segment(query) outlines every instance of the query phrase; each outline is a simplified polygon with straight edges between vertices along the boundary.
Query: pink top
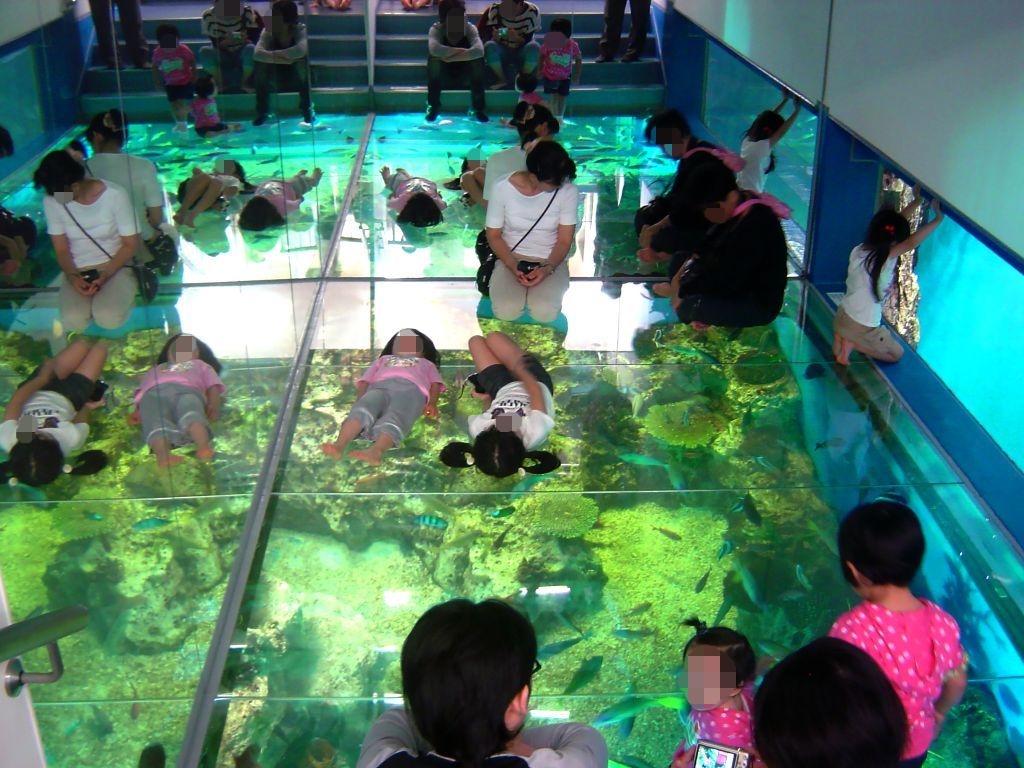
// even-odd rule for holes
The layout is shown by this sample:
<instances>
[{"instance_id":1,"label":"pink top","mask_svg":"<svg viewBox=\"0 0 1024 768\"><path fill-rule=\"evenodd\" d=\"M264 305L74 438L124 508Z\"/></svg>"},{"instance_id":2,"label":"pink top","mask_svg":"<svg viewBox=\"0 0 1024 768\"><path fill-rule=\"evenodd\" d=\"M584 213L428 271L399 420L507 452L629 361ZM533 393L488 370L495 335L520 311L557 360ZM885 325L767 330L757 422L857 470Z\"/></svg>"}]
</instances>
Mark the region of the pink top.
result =
<instances>
[{"instance_id":1,"label":"pink top","mask_svg":"<svg viewBox=\"0 0 1024 768\"><path fill-rule=\"evenodd\" d=\"M191 109L194 119L194 124L196 128L214 127L220 124L220 118L218 112L216 101L213 97L207 97L205 98L195 98L191 104Z\"/></svg>"},{"instance_id":2,"label":"pink top","mask_svg":"<svg viewBox=\"0 0 1024 768\"><path fill-rule=\"evenodd\" d=\"M195 80L193 74L195 63L195 58L190 48L183 43L179 43L175 49L169 49L157 46L152 55L152 64L159 71L165 86L180 86L190 84Z\"/></svg>"},{"instance_id":3,"label":"pink top","mask_svg":"<svg viewBox=\"0 0 1024 768\"><path fill-rule=\"evenodd\" d=\"M437 191L436 183L420 177L411 177L396 186L387 204L389 208L398 212L402 211L409 198L418 193L426 193L437 205L438 209L443 211L447 206Z\"/></svg>"},{"instance_id":4,"label":"pink top","mask_svg":"<svg viewBox=\"0 0 1024 768\"><path fill-rule=\"evenodd\" d=\"M753 683L749 682L742 689L740 693L745 709L735 709L723 707L703 711L691 710L690 717L693 724L696 738L714 742L727 746L742 749L749 752L753 751L753 732L752 728L754 693ZM680 758L692 745L684 741L677 749L674 758Z\"/></svg>"},{"instance_id":5,"label":"pink top","mask_svg":"<svg viewBox=\"0 0 1024 768\"><path fill-rule=\"evenodd\" d=\"M543 97L538 94L535 92L524 92L520 94L520 100L530 104L542 104L544 101Z\"/></svg>"},{"instance_id":6,"label":"pink top","mask_svg":"<svg viewBox=\"0 0 1024 768\"><path fill-rule=\"evenodd\" d=\"M411 356L389 355L383 355L376 360L358 380L370 385L381 380L393 378L401 378L412 382L418 386L425 398L429 399L429 392L431 384L440 384L443 392L445 387L436 367L432 362L424 358Z\"/></svg>"},{"instance_id":7,"label":"pink top","mask_svg":"<svg viewBox=\"0 0 1024 768\"><path fill-rule=\"evenodd\" d=\"M254 194L265 198L271 202L282 217L286 217L290 213L296 211L299 207L303 198L296 193L292 185L286 181L279 179L271 179L258 185Z\"/></svg>"},{"instance_id":8,"label":"pink top","mask_svg":"<svg viewBox=\"0 0 1024 768\"><path fill-rule=\"evenodd\" d=\"M145 393L154 387L162 384L175 383L184 385L201 393L205 396L206 391L213 387L223 392L225 388L216 372L210 365L199 359L193 359L178 363L163 363L153 367L145 374L139 387L134 394L134 402L137 407Z\"/></svg>"},{"instance_id":9,"label":"pink top","mask_svg":"<svg viewBox=\"0 0 1024 768\"><path fill-rule=\"evenodd\" d=\"M566 80L571 78L573 61L582 60L580 48L574 39L569 38L564 46L555 50L542 45L540 53L540 73L542 78L549 80Z\"/></svg>"},{"instance_id":10,"label":"pink top","mask_svg":"<svg viewBox=\"0 0 1024 768\"><path fill-rule=\"evenodd\" d=\"M916 757L926 752L934 736L935 720L935 701L940 697L945 675L963 665L964 657L958 624L949 614L922 598L923 607L912 612L895 612L876 604L863 602L838 618L828 634L862 649L876 661L892 683L907 713L909 729L908 742L902 755L903 759Z\"/></svg>"}]
</instances>

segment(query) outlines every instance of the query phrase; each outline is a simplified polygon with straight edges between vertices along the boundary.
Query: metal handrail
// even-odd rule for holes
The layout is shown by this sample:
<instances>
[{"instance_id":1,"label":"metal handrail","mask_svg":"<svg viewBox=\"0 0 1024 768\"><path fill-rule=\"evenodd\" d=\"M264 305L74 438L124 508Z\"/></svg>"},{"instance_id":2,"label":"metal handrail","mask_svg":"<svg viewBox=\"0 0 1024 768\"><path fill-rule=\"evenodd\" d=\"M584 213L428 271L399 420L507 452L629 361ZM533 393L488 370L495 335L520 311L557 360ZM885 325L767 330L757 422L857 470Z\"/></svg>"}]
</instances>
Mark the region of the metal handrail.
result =
<instances>
[{"instance_id":1,"label":"metal handrail","mask_svg":"<svg viewBox=\"0 0 1024 768\"><path fill-rule=\"evenodd\" d=\"M44 647L64 637L84 629L88 622L88 609L84 606L76 605L62 608L33 618L18 622L0 630L0 664L35 649Z\"/></svg>"}]
</instances>

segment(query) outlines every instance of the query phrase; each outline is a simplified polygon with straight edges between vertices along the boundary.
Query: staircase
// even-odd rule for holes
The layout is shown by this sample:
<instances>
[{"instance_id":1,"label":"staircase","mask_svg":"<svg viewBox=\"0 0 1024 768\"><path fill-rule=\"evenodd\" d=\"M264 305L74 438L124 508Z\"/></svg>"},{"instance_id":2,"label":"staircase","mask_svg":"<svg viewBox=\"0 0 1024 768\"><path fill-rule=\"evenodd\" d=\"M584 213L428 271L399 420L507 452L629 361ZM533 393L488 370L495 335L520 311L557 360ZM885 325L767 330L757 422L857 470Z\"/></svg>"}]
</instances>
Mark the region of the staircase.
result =
<instances>
[{"instance_id":1,"label":"staircase","mask_svg":"<svg viewBox=\"0 0 1024 768\"><path fill-rule=\"evenodd\" d=\"M434 7L415 12L405 11L397 0L380 0L373 20L366 18L367 0L356 0L348 12L304 8L303 13L309 36L314 105L321 113L414 112L425 109L427 30L437 18ZM585 62L580 86L573 86L566 114L641 114L662 105L664 90L663 75L653 28L640 62L594 64L602 29L602 3L598 0L558 0L540 4L544 29L556 16L569 16ZM95 55L84 76L81 93L81 110L84 117L112 107L122 108L136 120L168 120L170 111L163 91L155 86L151 71L138 69L110 70L98 63ZM184 41L198 57L199 49L209 41L201 35L199 14L210 5L206 2L162 2L143 5L145 37L152 43L156 39L155 30L164 21L176 24ZM224 119L240 121L253 117L253 97L249 94L220 94L217 101ZM496 115L510 112L518 97L514 91L488 91L488 110ZM444 109L449 112L469 109L469 92L464 90L444 92ZM298 114L298 97L293 92L274 96L275 110L282 114ZM375 28L375 51L367 45L368 31ZM470 22L475 22L479 11L470 11ZM264 4L253 3L262 13Z\"/></svg>"}]
</instances>

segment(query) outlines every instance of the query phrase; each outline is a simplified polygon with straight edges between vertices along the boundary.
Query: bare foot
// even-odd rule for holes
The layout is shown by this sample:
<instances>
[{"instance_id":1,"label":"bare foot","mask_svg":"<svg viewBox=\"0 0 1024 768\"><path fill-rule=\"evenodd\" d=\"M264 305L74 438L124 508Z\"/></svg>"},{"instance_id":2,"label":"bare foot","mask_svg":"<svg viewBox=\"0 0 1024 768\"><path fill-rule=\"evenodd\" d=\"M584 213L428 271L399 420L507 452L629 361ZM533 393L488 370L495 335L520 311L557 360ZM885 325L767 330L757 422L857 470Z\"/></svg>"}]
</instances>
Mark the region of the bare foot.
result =
<instances>
[{"instance_id":1,"label":"bare foot","mask_svg":"<svg viewBox=\"0 0 1024 768\"><path fill-rule=\"evenodd\" d=\"M157 459L157 466L162 469L165 469L185 461L184 457L179 455L169 454L165 460Z\"/></svg>"},{"instance_id":2,"label":"bare foot","mask_svg":"<svg viewBox=\"0 0 1024 768\"><path fill-rule=\"evenodd\" d=\"M372 448L350 451L349 456L356 459L375 466L380 465L382 457L382 453Z\"/></svg>"},{"instance_id":3,"label":"bare foot","mask_svg":"<svg viewBox=\"0 0 1024 768\"><path fill-rule=\"evenodd\" d=\"M197 449L195 454L197 459L201 461L210 461L214 455L214 450L210 445Z\"/></svg>"},{"instance_id":4,"label":"bare foot","mask_svg":"<svg viewBox=\"0 0 1024 768\"><path fill-rule=\"evenodd\" d=\"M340 459L342 455L341 449L334 443L325 443L321 445L321 452L334 459Z\"/></svg>"},{"instance_id":5,"label":"bare foot","mask_svg":"<svg viewBox=\"0 0 1024 768\"><path fill-rule=\"evenodd\" d=\"M840 337L838 339L838 351L835 355L837 363L844 366L847 366L851 363L849 357L854 348L852 342Z\"/></svg>"}]
</instances>

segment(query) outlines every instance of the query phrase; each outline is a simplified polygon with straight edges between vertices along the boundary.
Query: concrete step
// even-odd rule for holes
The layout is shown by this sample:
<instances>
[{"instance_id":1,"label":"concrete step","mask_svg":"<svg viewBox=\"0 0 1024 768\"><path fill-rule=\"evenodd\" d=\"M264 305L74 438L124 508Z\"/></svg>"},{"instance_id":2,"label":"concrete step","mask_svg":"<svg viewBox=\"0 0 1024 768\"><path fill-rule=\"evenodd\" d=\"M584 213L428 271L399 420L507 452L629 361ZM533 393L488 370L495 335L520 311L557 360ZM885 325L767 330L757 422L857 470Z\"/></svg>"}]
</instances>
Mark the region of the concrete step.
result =
<instances>
[{"instance_id":1,"label":"concrete step","mask_svg":"<svg viewBox=\"0 0 1024 768\"><path fill-rule=\"evenodd\" d=\"M199 6L191 13L181 7L171 11L157 7L144 7L143 31L146 37L151 43L156 43L156 28L163 23L172 23L177 26L181 35L186 38L201 37L201 12L207 7ZM350 34L365 33L365 22L362 3L357 11L353 2L353 8L345 12L324 11L320 12L307 11L302 20L307 26L309 34ZM120 34L120 23L116 22L117 26Z\"/></svg>"},{"instance_id":2,"label":"concrete step","mask_svg":"<svg viewBox=\"0 0 1024 768\"><path fill-rule=\"evenodd\" d=\"M664 88L661 84L640 86L634 88L609 90L590 86L581 86L573 91L568 100L567 114L570 118L574 115L640 115L649 113L664 105ZM375 86L373 95L374 110L380 113L417 112L425 109L426 99L426 87L393 86ZM487 110L493 119L510 115L518 99L518 95L511 91L488 91L486 95ZM464 114L470 109L470 95L468 90L445 90L442 95L442 114Z\"/></svg>"},{"instance_id":3,"label":"concrete step","mask_svg":"<svg viewBox=\"0 0 1024 768\"><path fill-rule=\"evenodd\" d=\"M386 59L412 59L422 55L426 56L427 45L426 36L421 34L390 34L378 33L375 43L375 49L377 60ZM585 61L596 57L599 52L599 44L601 32L590 34L574 35ZM650 58L657 58L656 43L652 34L647 39L643 57Z\"/></svg>"},{"instance_id":4,"label":"concrete step","mask_svg":"<svg viewBox=\"0 0 1024 768\"><path fill-rule=\"evenodd\" d=\"M660 61L651 59L625 64L618 62L584 65L581 85L606 88L628 88L640 86L662 84L662 74ZM401 61L394 60L384 61L378 59L375 66L374 85L420 85L425 83L424 62L411 60Z\"/></svg>"},{"instance_id":5,"label":"concrete step","mask_svg":"<svg viewBox=\"0 0 1024 768\"><path fill-rule=\"evenodd\" d=\"M310 54L314 59L324 59L333 57L337 54L347 58L367 57L366 34L361 30L356 34L311 34L308 39ZM198 62L199 52L202 47L209 45L209 38L195 37L182 38L182 40L192 51ZM94 46L92 60L94 64L98 66L104 63L99 56L98 47Z\"/></svg>"},{"instance_id":6,"label":"concrete step","mask_svg":"<svg viewBox=\"0 0 1024 768\"><path fill-rule=\"evenodd\" d=\"M438 19L434 9L411 12L400 10L387 10L393 5L389 0L382 3L378 10L376 25L378 34L420 34L425 36L430 27ZM601 34L603 27L603 14L599 5L584 11L573 11L561 13L547 10L546 4L541 3L541 24L543 31L547 31L552 19L563 15L572 22L574 35ZM482 7L478 9L471 9L467 17L471 23L477 23ZM628 12L623 26L627 32L630 27Z\"/></svg>"}]
</instances>

